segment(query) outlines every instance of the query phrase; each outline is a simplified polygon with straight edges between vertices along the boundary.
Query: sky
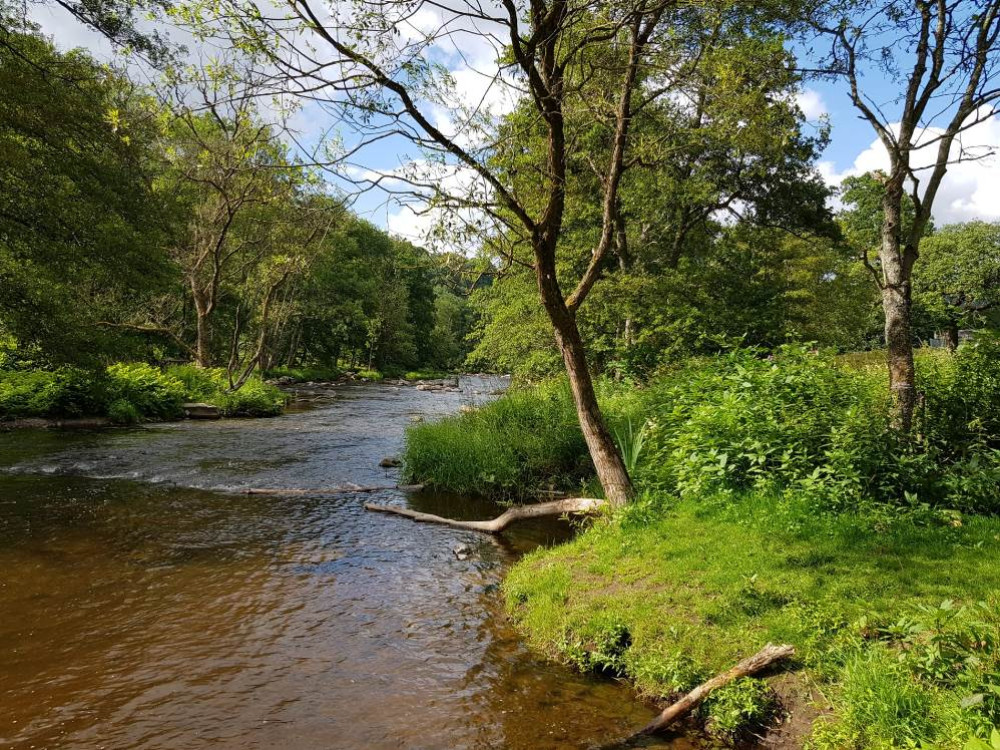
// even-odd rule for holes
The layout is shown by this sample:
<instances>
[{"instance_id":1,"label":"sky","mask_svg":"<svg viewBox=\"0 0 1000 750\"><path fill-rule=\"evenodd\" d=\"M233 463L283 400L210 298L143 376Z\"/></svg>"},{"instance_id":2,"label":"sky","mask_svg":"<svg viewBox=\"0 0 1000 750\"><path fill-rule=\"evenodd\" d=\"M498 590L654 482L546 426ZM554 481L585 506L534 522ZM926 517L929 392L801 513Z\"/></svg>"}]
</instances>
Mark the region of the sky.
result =
<instances>
[{"instance_id":1,"label":"sky","mask_svg":"<svg viewBox=\"0 0 1000 750\"><path fill-rule=\"evenodd\" d=\"M836 187L845 177L887 167L887 156L869 124L861 119L851 103L843 83L813 80L806 82L797 99L806 117L815 124L825 117L831 125L831 142L816 166L825 180ZM1000 156L952 165L935 202L934 219L937 225L974 220L1000 220ZM444 46L435 50L436 60L448 68L455 80L454 100L467 103L483 99L498 114L510 109L512 99L478 71L489 70L495 53L486 43L475 48L465 45L461 48ZM433 214L425 215L373 191L359 199L353 208L374 223L398 235L419 243L436 222ZM107 40L83 26L53 2L33 6L32 16L61 49L85 47L99 59L107 59L113 54ZM368 152L363 169L389 171L399 168L410 158L402 141L385 141L378 150ZM981 146L989 150L1000 145L1000 117L994 116L963 135L964 146ZM306 138L329 127L328 116L317 108L306 107L295 118ZM890 102L898 95L896 82L875 75L866 84L877 101ZM429 12L412 18L410 29L403 29L403 35L431 31L438 20ZM433 122L447 131L454 126L445 107L430 107ZM929 163L932 149L927 149L920 157ZM180 35L170 32L174 40Z\"/></svg>"}]
</instances>

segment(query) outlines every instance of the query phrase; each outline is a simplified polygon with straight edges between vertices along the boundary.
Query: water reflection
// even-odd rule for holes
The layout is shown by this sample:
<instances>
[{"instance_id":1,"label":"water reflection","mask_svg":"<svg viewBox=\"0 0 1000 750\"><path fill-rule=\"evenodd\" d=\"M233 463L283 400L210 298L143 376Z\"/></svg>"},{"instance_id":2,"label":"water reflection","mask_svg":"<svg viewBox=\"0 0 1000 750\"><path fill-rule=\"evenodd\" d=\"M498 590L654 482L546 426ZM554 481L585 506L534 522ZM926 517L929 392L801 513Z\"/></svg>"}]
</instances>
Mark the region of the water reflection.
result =
<instances>
[{"instance_id":1,"label":"water reflection","mask_svg":"<svg viewBox=\"0 0 1000 750\"><path fill-rule=\"evenodd\" d=\"M272 420L193 423L89 434L21 433L0 438L0 571L0 746L15 748L272 748L557 748L601 744L648 720L651 711L614 682L589 679L531 656L503 619L497 589L503 568L526 549L566 537L568 530L557 522L524 526L503 540L366 513L360 507L369 496L307 497L248 496L217 491L250 487L322 487L346 482L391 483L395 475L378 468L379 458L398 451L403 429L414 415L445 414L490 388L467 386L463 394L433 394L380 387L345 387L312 408ZM410 500L422 509L446 515L483 517L498 512L492 504L424 494ZM470 559L458 560L452 550L460 543L472 547ZM396 492L386 492L376 499L398 503Z\"/></svg>"}]
</instances>

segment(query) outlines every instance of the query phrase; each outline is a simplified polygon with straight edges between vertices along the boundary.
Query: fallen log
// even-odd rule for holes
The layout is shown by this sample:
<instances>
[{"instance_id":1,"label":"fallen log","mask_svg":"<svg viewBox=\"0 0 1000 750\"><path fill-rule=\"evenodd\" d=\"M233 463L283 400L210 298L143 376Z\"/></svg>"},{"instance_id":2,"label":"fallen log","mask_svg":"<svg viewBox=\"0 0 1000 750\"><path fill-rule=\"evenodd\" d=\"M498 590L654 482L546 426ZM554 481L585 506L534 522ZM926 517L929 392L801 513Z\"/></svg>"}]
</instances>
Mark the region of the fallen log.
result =
<instances>
[{"instance_id":1,"label":"fallen log","mask_svg":"<svg viewBox=\"0 0 1000 750\"><path fill-rule=\"evenodd\" d=\"M303 496L321 495L364 494L382 491L395 490L406 492L420 492L425 486L420 484L408 485L389 485L363 486L352 484L328 488L302 489L272 488L249 488L242 490L240 494L252 495Z\"/></svg>"},{"instance_id":2,"label":"fallen log","mask_svg":"<svg viewBox=\"0 0 1000 750\"><path fill-rule=\"evenodd\" d=\"M634 735L632 739L661 732L689 713L699 705L715 690L734 680L756 674L777 662L790 657L796 652L792 645L775 646L769 643L757 653L743 660L730 669L703 683L667 708L649 724Z\"/></svg>"},{"instance_id":3,"label":"fallen log","mask_svg":"<svg viewBox=\"0 0 1000 750\"><path fill-rule=\"evenodd\" d=\"M514 522L541 517L591 513L604 506L605 501L591 498L568 498L560 500L514 507L508 510L495 519L482 521L463 521L421 512L398 506L389 506L367 503L363 506L368 511L400 515L418 522L439 524L461 529L479 531L497 535Z\"/></svg>"}]
</instances>

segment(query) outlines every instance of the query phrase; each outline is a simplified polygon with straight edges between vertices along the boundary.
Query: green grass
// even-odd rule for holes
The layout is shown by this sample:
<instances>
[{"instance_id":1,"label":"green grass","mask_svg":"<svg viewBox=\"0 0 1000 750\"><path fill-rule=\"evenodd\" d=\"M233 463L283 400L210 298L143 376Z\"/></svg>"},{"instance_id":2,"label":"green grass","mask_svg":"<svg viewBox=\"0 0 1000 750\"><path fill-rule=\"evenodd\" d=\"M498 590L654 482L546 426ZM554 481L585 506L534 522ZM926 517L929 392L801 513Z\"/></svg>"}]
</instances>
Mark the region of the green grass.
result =
<instances>
[{"instance_id":1,"label":"green grass","mask_svg":"<svg viewBox=\"0 0 1000 750\"><path fill-rule=\"evenodd\" d=\"M952 516L877 509L862 513L825 514L806 502L752 493L734 502L682 501L670 507L640 501L620 518L599 521L567 545L530 554L513 568L503 586L511 615L536 649L584 668L607 668L631 679L644 693L663 696L686 690L707 675L717 673L770 642L795 644L802 672L834 706L833 717L819 723L814 740L817 749L918 747L961 748L971 736L988 736L988 729L1000 720L1000 620L1000 564L1000 519L967 516L959 526ZM947 599L958 604L939 610Z\"/></svg>"},{"instance_id":2,"label":"green grass","mask_svg":"<svg viewBox=\"0 0 1000 750\"><path fill-rule=\"evenodd\" d=\"M458 492L511 496L532 493L541 486L569 487L578 485L591 471L584 441L580 432L568 387L557 382L541 388L514 392L471 413L415 426L408 430L404 455L404 472L409 480Z\"/></svg>"}]
</instances>

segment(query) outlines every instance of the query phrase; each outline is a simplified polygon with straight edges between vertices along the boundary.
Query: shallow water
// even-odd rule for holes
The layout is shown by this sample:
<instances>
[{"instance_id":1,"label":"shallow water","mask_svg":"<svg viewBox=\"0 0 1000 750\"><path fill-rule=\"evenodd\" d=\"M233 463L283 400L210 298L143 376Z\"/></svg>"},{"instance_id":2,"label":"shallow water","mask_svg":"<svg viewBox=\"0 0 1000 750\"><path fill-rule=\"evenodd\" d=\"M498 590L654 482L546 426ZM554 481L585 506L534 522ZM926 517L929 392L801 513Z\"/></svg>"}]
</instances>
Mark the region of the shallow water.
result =
<instances>
[{"instance_id":1,"label":"shallow water","mask_svg":"<svg viewBox=\"0 0 1000 750\"><path fill-rule=\"evenodd\" d=\"M395 484L397 473L378 468L380 458L400 452L403 430L414 416L433 417L486 398L498 383L464 379L462 393L428 393L382 385L317 387L304 393L298 409L276 419L185 423L88 433L18 431L0 436L0 747L19 748L591 748L627 734L650 718L652 709L616 682L585 677L530 654L504 619L498 588L504 568L527 550L566 538L571 531L558 521L526 524L500 539L363 512L362 505L372 495L308 496L240 495L242 488L320 488L352 483L367 485ZM374 497L456 517L486 517L498 512L491 503L423 494L406 497L392 489ZM471 558L459 561L452 551L458 543L472 546ZM681 739L663 747L690 747Z\"/></svg>"}]
</instances>

